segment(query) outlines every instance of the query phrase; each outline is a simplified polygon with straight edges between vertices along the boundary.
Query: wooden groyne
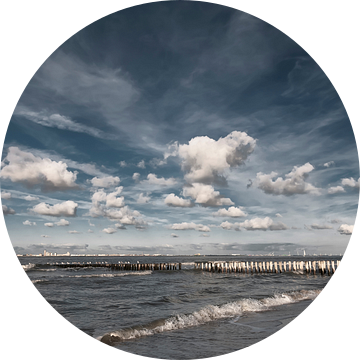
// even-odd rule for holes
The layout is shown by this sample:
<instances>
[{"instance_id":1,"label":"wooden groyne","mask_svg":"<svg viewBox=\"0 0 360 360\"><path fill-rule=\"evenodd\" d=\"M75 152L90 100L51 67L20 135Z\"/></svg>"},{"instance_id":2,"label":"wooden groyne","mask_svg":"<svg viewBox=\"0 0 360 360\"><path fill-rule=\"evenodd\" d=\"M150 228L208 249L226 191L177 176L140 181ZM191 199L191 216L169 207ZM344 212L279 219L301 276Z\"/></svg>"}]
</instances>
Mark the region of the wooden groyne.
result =
<instances>
[{"instance_id":1,"label":"wooden groyne","mask_svg":"<svg viewBox=\"0 0 360 360\"><path fill-rule=\"evenodd\" d=\"M199 269L205 271L220 273L233 273L231 272L252 274L257 273L271 273L294 272L313 274L320 273L323 275L327 274L330 275L334 273L340 264L339 260L321 260L317 261L263 261L258 261L252 262L247 261L239 262L195 262L195 269Z\"/></svg>"},{"instance_id":2,"label":"wooden groyne","mask_svg":"<svg viewBox=\"0 0 360 360\"><path fill-rule=\"evenodd\" d=\"M94 263L89 262L87 263L56 263L50 265L56 266L62 268L106 268L110 270L119 271L144 271L149 270L153 271L162 270L181 270L181 263L154 263L150 264L136 263L125 263L111 264L102 262L98 262Z\"/></svg>"}]
</instances>

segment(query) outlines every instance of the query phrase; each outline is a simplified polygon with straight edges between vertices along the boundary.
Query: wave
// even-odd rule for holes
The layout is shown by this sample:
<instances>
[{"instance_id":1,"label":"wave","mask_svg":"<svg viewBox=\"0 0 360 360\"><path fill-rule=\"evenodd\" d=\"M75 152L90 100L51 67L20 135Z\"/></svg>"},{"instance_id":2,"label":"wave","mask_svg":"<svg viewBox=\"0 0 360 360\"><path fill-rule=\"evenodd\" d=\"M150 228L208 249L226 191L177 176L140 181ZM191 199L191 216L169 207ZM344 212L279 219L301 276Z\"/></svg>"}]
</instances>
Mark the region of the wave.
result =
<instances>
[{"instance_id":1,"label":"wave","mask_svg":"<svg viewBox=\"0 0 360 360\"><path fill-rule=\"evenodd\" d=\"M151 275L152 273L152 271L140 271L138 272L132 272L120 273L112 274L114 273L104 274L98 274L78 275L72 275L68 276L66 275L62 275L59 277L72 278L91 278L95 277L108 278L118 277L127 276L134 276Z\"/></svg>"},{"instance_id":2,"label":"wave","mask_svg":"<svg viewBox=\"0 0 360 360\"><path fill-rule=\"evenodd\" d=\"M245 313L267 311L273 307L298 302L304 300L314 300L321 290L302 290L294 292L278 294L271 297L260 299L242 299L238 301L229 303L222 305L209 305L201 309L190 314L178 314L166 319L161 319L147 324L143 326L137 326L110 332L105 334L98 339L106 344L111 345L119 342L165 332L197 326L221 319L239 316Z\"/></svg>"},{"instance_id":3,"label":"wave","mask_svg":"<svg viewBox=\"0 0 360 360\"><path fill-rule=\"evenodd\" d=\"M36 264L30 263L26 265L22 265L23 269L26 271L28 271L36 267Z\"/></svg>"},{"instance_id":4,"label":"wave","mask_svg":"<svg viewBox=\"0 0 360 360\"><path fill-rule=\"evenodd\" d=\"M33 284L38 283L45 282L49 280L44 280L38 279L36 280L32 280L32 282Z\"/></svg>"}]
</instances>

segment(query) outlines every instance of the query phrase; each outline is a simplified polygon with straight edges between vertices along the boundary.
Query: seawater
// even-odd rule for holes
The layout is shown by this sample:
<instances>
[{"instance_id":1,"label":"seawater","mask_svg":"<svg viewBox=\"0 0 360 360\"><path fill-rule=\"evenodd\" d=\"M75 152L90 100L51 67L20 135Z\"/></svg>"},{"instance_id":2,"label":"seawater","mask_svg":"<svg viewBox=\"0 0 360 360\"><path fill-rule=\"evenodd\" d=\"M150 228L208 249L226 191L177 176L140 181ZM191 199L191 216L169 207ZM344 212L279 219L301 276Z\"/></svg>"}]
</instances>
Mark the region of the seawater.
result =
<instances>
[{"instance_id":1,"label":"seawater","mask_svg":"<svg viewBox=\"0 0 360 360\"><path fill-rule=\"evenodd\" d=\"M194 261L276 261L317 260L321 258L305 257L257 257L227 256L118 257L20 257L20 262L32 282L47 301L65 318L97 341L101 341L111 346L136 354L150 357L168 359L192 359L210 357L229 353L249 346L273 334L301 313L319 294L331 277L290 272L273 274L213 273L194 269ZM113 271L103 268L71 268L65 269L54 266L54 262L99 262L182 263L182 271ZM320 259L341 260L339 256L325 257Z\"/></svg>"}]
</instances>

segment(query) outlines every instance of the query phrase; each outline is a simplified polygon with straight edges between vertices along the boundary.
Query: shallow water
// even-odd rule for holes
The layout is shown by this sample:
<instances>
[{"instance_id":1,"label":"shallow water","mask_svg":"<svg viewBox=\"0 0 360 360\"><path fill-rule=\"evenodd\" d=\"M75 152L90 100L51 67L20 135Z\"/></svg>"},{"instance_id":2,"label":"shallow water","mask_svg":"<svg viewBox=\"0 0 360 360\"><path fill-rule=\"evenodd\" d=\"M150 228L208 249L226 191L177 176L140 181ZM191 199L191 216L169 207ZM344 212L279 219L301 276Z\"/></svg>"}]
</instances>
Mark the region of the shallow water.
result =
<instances>
[{"instance_id":1,"label":"shallow water","mask_svg":"<svg viewBox=\"0 0 360 360\"><path fill-rule=\"evenodd\" d=\"M193 262L212 260L235 261L273 261L316 260L320 259L308 257L265 258L224 256L200 257L183 256L181 257L68 257L64 258L38 257L21 257L20 261L34 285L49 303L70 322L89 335L110 345L129 352L150 357L170 359L189 359L209 357L228 353L251 345L269 336L280 329L304 310L320 292L329 280L330 276L298 274L293 272L273 274L211 273L194 269ZM51 264L57 262L94 262L114 263L130 261L143 263L166 262L179 262L183 264L181 271L112 271L105 268L59 268ZM322 257L322 259L337 260L341 257Z\"/></svg>"}]
</instances>

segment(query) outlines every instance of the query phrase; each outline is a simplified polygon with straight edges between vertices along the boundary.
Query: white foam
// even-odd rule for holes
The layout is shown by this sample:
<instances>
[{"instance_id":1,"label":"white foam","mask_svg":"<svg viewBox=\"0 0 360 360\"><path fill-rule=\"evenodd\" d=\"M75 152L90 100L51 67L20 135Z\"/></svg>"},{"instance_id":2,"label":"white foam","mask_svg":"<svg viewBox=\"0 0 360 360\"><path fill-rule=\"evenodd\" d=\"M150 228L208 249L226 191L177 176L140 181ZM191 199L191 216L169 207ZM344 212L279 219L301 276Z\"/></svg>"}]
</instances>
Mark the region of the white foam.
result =
<instances>
[{"instance_id":1,"label":"white foam","mask_svg":"<svg viewBox=\"0 0 360 360\"><path fill-rule=\"evenodd\" d=\"M32 282L33 284L47 281L48 280L43 280L39 279L37 280L32 280Z\"/></svg>"},{"instance_id":2,"label":"white foam","mask_svg":"<svg viewBox=\"0 0 360 360\"><path fill-rule=\"evenodd\" d=\"M26 265L22 265L23 269L26 271L27 271L35 267L36 265L37 264L30 263Z\"/></svg>"},{"instance_id":3,"label":"white foam","mask_svg":"<svg viewBox=\"0 0 360 360\"><path fill-rule=\"evenodd\" d=\"M124 272L118 273L109 273L97 274L77 275L69 275L71 276L62 275L59 277L74 278L91 278L95 277L106 278L120 277L125 276L136 276L151 275L152 273L152 271L141 271L137 272L128 272L122 273Z\"/></svg>"},{"instance_id":4,"label":"white foam","mask_svg":"<svg viewBox=\"0 0 360 360\"><path fill-rule=\"evenodd\" d=\"M105 334L101 339L105 342L123 341L145 336L153 335L159 333L201 325L213 321L224 318L228 318L236 316L240 316L244 313L249 312L258 312L270 310L273 307L296 302L308 299L314 299L320 292L320 290L309 291L304 290L285 294L279 294L272 297L261 299L244 299L219 306L215 305L209 305L201 309L190 314L178 314L160 322L160 324L154 327L148 325L143 327L132 328L124 329Z\"/></svg>"}]
</instances>

